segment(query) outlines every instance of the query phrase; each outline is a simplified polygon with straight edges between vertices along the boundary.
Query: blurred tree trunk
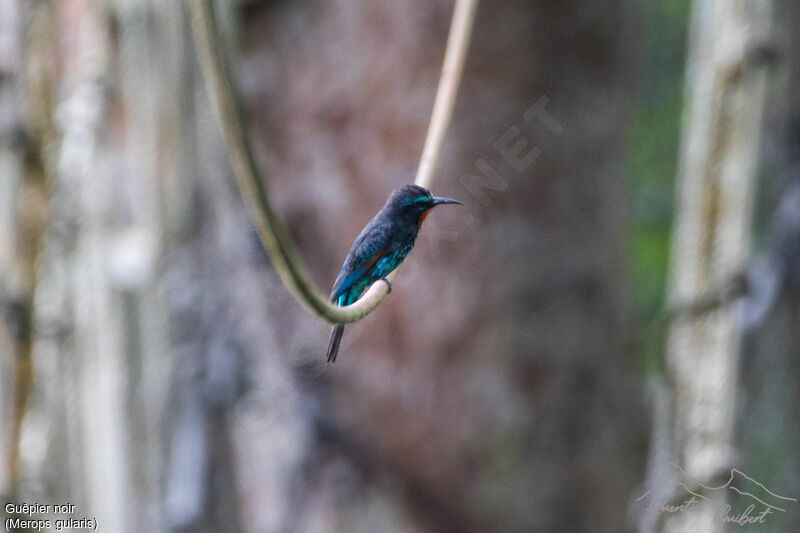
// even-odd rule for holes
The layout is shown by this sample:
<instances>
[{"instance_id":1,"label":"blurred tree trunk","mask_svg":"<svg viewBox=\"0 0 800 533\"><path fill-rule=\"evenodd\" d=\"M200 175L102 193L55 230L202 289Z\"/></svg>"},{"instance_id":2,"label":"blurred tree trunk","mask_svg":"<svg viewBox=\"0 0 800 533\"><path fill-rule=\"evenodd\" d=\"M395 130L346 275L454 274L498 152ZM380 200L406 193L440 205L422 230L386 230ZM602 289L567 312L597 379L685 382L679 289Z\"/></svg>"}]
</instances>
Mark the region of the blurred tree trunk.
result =
<instances>
[{"instance_id":1,"label":"blurred tree trunk","mask_svg":"<svg viewBox=\"0 0 800 533\"><path fill-rule=\"evenodd\" d=\"M48 149L53 139L51 78L53 62L49 5L45 2L26 4L4 0L0 5L0 144L0 173L2 177L0 235L0 301L2 305L2 319L0 323L0 345L10 341L10 345L0 346L0 390L0 425L7 429L2 436L3 467L0 476L0 493L7 493L12 499L20 480L22 452L21 440L22 422L29 402L34 370L32 356L34 337L34 306L37 289L36 269L48 218Z\"/></svg>"},{"instance_id":2,"label":"blurred tree trunk","mask_svg":"<svg viewBox=\"0 0 800 533\"><path fill-rule=\"evenodd\" d=\"M16 348L17 328L15 324L15 312L20 290L19 283L16 212L17 191L23 179L24 162L20 153L21 138L20 134L22 118L17 112L17 100L16 74L19 70L19 36L20 24L16 1L2 0L0 4L0 178L0 251L0 392L0 428L14 428L14 395L7 392L15 390ZM14 437L11 430L0 433L0 497L7 495L13 483L11 472L16 461L13 449Z\"/></svg>"},{"instance_id":3,"label":"blurred tree trunk","mask_svg":"<svg viewBox=\"0 0 800 533\"><path fill-rule=\"evenodd\" d=\"M764 65L753 59L756 48L767 36L771 25L770 3L745 0L694 0L687 75L688 83L686 120L678 182L678 207L672 252L670 304L679 309L727 287L746 265L749 249L766 80ZM674 389L674 430L676 462L693 478L704 484L727 479L733 460L733 429L740 331L730 301L707 312L687 312L677 315L668 337L667 362ZM676 513L666 520L665 531L722 531L723 525L714 519L716 508L706 505L693 512Z\"/></svg>"},{"instance_id":4,"label":"blurred tree trunk","mask_svg":"<svg viewBox=\"0 0 800 533\"><path fill-rule=\"evenodd\" d=\"M126 531L133 517L126 503L131 488L127 479L130 463L126 448L131 435L126 429L125 327L121 301L122 295L113 278L109 254L119 242L115 233L122 223L115 193L115 138L113 133L111 94L107 85L111 79L112 45L104 4L91 0L67 0L53 14L55 31L72 45L58 50L64 76L58 82L60 99L52 115L57 118L59 141L52 178L53 197L51 219L42 259L36 314L37 343L35 357L37 387L33 412L27 415L25 432L32 441L47 433L49 447L28 455L28 475L34 485L25 492L27 498L46 487L55 487L54 502L67 499L88 515L110 530Z\"/></svg>"}]
</instances>

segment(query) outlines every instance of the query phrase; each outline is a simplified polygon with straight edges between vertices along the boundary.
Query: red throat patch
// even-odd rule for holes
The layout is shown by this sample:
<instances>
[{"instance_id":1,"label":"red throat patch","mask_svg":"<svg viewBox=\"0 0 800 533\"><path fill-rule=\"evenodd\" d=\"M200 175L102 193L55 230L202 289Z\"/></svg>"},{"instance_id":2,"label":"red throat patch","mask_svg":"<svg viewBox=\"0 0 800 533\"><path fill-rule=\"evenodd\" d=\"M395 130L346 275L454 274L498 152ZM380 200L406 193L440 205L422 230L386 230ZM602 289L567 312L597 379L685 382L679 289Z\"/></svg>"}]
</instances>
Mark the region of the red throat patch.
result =
<instances>
[{"instance_id":1,"label":"red throat patch","mask_svg":"<svg viewBox=\"0 0 800 533\"><path fill-rule=\"evenodd\" d=\"M432 210L433 209L429 209L422 213L422 214L419 219L419 220L418 224L421 226L426 217L429 215Z\"/></svg>"}]
</instances>

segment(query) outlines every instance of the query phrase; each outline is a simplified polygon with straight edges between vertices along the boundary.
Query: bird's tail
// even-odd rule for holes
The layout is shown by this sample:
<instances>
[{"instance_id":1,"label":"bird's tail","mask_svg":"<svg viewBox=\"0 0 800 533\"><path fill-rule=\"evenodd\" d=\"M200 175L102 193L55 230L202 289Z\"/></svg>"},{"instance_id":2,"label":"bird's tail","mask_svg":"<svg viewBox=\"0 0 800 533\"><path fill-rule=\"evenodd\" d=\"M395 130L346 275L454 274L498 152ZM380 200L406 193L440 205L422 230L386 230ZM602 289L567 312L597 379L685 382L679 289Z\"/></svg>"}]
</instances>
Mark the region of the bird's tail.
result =
<instances>
[{"instance_id":1,"label":"bird's tail","mask_svg":"<svg viewBox=\"0 0 800 533\"><path fill-rule=\"evenodd\" d=\"M336 326L335 326L332 332L328 349L327 354L327 363L334 363L336 359L338 352L340 343L345 325L341 324Z\"/></svg>"}]
</instances>

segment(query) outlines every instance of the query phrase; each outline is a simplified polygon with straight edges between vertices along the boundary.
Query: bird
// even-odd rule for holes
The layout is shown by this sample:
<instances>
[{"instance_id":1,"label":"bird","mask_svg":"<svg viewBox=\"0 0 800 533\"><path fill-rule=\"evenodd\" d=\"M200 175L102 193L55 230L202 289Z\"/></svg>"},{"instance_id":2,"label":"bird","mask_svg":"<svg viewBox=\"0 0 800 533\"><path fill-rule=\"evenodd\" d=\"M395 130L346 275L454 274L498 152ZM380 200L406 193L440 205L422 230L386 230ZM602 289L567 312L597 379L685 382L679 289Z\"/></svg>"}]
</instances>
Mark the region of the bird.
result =
<instances>
[{"instance_id":1,"label":"bird","mask_svg":"<svg viewBox=\"0 0 800 533\"><path fill-rule=\"evenodd\" d=\"M384 280L391 290L391 284L385 278L401 264L412 249L422 223L434 207L445 204L463 204L459 201L449 198L433 196L430 191L420 185L408 184L397 188L390 193L383 207L369 222L354 241L335 281L330 296L330 302L342 307L356 302L364 291L378 280ZM345 324L338 324L333 328L327 353L327 362L333 364L336 360Z\"/></svg>"}]
</instances>

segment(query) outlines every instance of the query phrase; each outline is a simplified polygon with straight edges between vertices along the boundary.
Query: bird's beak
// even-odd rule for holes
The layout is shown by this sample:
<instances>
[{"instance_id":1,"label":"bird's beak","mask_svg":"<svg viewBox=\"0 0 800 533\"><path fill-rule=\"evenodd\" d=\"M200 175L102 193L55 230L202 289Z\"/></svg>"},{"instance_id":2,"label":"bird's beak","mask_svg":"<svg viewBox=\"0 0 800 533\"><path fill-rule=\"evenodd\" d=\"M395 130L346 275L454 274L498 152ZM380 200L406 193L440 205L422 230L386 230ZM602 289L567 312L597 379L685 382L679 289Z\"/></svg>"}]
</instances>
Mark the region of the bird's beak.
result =
<instances>
[{"instance_id":1,"label":"bird's beak","mask_svg":"<svg viewBox=\"0 0 800 533\"><path fill-rule=\"evenodd\" d=\"M444 204L456 204L463 205L463 203L457 200L444 197L433 197L433 201L431 207Z\"/></svg>"}]
</instances>

